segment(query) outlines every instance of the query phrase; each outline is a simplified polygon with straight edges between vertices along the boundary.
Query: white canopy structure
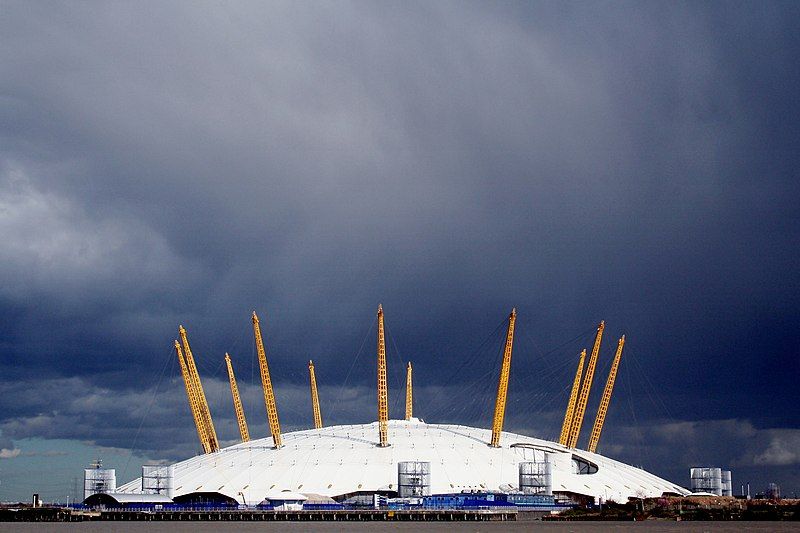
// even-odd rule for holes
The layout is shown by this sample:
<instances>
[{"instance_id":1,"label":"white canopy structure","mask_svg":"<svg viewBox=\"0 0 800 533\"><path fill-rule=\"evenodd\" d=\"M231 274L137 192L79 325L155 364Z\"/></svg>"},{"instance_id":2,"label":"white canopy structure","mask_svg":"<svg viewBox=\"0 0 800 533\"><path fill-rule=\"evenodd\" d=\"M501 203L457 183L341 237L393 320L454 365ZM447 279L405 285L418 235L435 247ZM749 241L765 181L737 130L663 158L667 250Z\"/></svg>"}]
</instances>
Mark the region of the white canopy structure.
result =
<instances>
[{"instance_id":1,"label":"white canopy structure","mask_svg":"<svg viewBox=\"0 0 800 533\"><path fill-rule=\"evenodd\" d=\"M173 485L175 498L196 493L217 493L244 503L260 502L268 495L286 491L312 493L334 497L360 492L397 491L398 463L408 461L430 462L430 494L439 494L466 491L506 491L519 489L519 464L529 462L549 463L551 491L605 500L624 501L631 497L652 497L664 494L689 494L687 490L647 472L594 453L568 448L557 443L503 431L500 447L489 447L492 430L458 425L428 424L413 418L409 420L390 420L388 424L389 447L378 447L379 423L334 426L284 433L282 447L275 449L272 438L264 438L224 448L215 453L200 455L175 464ZM118 488L117 493L135 493L141 491L141 480L137 479Z\"/></svg>"},{"instance_id":2,"label":"white canopy structure","mask_svg":"<svg viewBox=\"0 0 800 533\"><path fill-rule=\"evenodd\" d=\"M254 311L252 319L271 437L249 441L242 430L242 443L219 450L184 328L179 328L188 364L184 361L178 341L174 341L182 366L187 393L205 454L171 465L168 485L176 501L212 499L250 504L280 493L316 494L341 500L370 493L409 495L447 494L465 492L521 492L565 496L580 502L595 500L627 501L630 497L657 497L664 494L685 495L687 490L647 472L591 452L576 449L605 322L599 324L592 354L574 415L570 415L581 376L576 377L564 427L570 429L570 439L560 438L562 444L502 431L507 398L516 316L514 308L509 316L491 429L445 424L429 424L412 417L411 373L407 374L406 420L389 420L383 309L379 304L377 315L377 373L378 421L369 424L341 425L281 433L259 320ZM607 407L625 336L621 337L600 407ZM118 493L146 491L140 479L117 488ZM590 449L595 449L602 425L601 408L590 441ZM321 426L322 421L315 407L315 426ZM311 380L312 400L315 394L315 380Z\"/></svg>"}]
</instances>

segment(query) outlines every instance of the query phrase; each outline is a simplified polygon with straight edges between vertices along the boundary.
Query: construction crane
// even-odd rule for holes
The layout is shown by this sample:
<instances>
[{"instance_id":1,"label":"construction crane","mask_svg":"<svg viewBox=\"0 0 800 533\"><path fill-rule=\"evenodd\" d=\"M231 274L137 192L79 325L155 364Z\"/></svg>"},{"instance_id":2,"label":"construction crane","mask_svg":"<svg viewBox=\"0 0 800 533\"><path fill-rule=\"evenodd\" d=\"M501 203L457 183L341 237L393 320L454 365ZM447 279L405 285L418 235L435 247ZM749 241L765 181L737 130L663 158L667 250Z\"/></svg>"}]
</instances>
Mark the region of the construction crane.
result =
<instances>
[{"instance_id":1,"label":"construction crane","mask_svg":"<svg viewBox=\"0 0 800 533\"><path fill-rule=\"evenodd\" d=\"M624 334L618 341L618 345L601 399L596 418L590 437L589 443L587 449L590 452L595 452L605 420L619 366L625 340Z\"/></svg>"},{"instance_id":2,"label":"construction crane","mask_svg":"<svg viewBox=\"0 0 800 533\"><path fill-rule=\"evenodd\" d=\"M492 429L492 435L490 445L492 447L499 447L500 438L503 426L504 416L507 398L509 375L510 377L510 367L512 352L514 330L516 315L516 309L512 309L509 319L501 371L499 379Z\"/></svg>"},{"instance_id":3,"label":"construction crane","mask_svg":"<svg viewBox=\"0 0 800 533\"><path fill-rule=\"evenodd\" d=\"M559 442L562 445L566 445L568 442L576 404L580 388L581 380L586 354L586 348L581 353L570 396L567 408L563 422Z\"/></svg>"},{"instance_id":4,"label":"construction crane","mask_svg":"<svg viewBox=\"0 0 800 533\"><path fill-rule=\"evenodd\" d=\"M567 445L571 448L575 448L577 444L587 405L591 388L598 357L605 324L603 320L598 326L595 341L585 375L576 407L570 432L570 437Z\"/></svg>"},{"instance_id":5,"label":"construction crane","mask_svg":"<svg viewBox=\"0 0 800 533\"><path fill-rule=\"evenodd\" d=\"M315 372L313 361L309 360L308 366L310 383L310 389L315 430L322 428L322 420Z\"/></svg>"},{"instance_id":6,"label":"construction crane","mask_svg":"<svg viewBox=\"0 0 800 533\"><path fill-rule=\"evenodd\" d=\"M410 360L407 365L406 395L405 414L405 420L410 420L413 415L413 407L412 384L412 365Z\"/></svg>"},{"instance_id":7,"label":"construction crane","mask_svg":"<svg viewBox=\"0 0 800 533\"><path fill-rule=\"evenodd\" d=\"M388 397L387 376L386 357L384 327L384 315L381 304L379 304L377 315L378 320L377 373L378 397L379 447L388 447Z\"/></svg>"},{"instance_id":8,"label":"construction crane","mask_svg":"<svg viewBox=\"0 0 800 533\"><path fill-rule=\"evenodd\" d=\"M239 392L229 354L225 352L225 357L234 407L242 442L249 442L250 440L249 432Z\"/></svg>"},{"instance_id":9,"label":"construction crane","mask_svg":"<svg viewBox=\"0 0 800 533\"><path fill-rule=\"evenodd\" d=\"M209 448L211 452L215 452L219 450L219 446L217 436L204 391L194 360L187 336L186 331L181 324L179 331L182 343L188 371L195 392L201 415L201 419L205 427L208 439Z\"/></svg>"},{"instance_id":10,"label":"construction crane","mask_svg":"<svg viewBox=\"0 0 800 533\"><path fill-rule=\"evenodd\" d=\"M263 342L258 317L254 310L252 320L262 382L265 403L270 431L273 438L275 448L282 448L282 440L276 404Z\"/></svg>"},{"instance_id":11,"label":"construction crane","mask_svg":"<svg viewBox=\"0 0 800 533\"><path fill-rule=\"evenodd\" d=\"M181 373L183 379L190 408L195 424L199 439L204 453L209 453L210 451L206 429L202 421L202 416L201 412L188 370L179 342L175 339L174 346L180 363Z\"/></svg>"}]
</instances>

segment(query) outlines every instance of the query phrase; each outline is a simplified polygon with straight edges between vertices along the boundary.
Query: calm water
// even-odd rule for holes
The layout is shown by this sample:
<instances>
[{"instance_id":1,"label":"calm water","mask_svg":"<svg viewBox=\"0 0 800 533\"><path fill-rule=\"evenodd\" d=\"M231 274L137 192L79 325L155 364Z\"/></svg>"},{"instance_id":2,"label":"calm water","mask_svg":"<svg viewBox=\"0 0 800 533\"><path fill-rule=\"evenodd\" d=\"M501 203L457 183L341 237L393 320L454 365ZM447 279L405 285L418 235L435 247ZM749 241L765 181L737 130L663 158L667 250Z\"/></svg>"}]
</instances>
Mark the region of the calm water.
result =
<instances>
[{"instance_id":1,"label":"calm water","mask_svg":"<svg viewBox=\"0 0 800 533\"><path fill-rule=\"evenodd\" d=\"M476 532L527 531L563 533L574 532L630 532L637 531L649 533L700 532L712 532L716 533L731 532L779 533L800 531L800 523L784 522L605 522L562 523L522 522L461 523L457 522L420 524L398 523L310 523L306 522L216 523L139 522L135 523L109 522L64 524L0 523L0 531L43 532L53 531L62 532L111 532L118 533L164 532L175 533L231 531L236 533L298 531L318 531L322 532L347 531L369 532L374 531L436 532L453 531Z\"/></svg>"}]
</instances>

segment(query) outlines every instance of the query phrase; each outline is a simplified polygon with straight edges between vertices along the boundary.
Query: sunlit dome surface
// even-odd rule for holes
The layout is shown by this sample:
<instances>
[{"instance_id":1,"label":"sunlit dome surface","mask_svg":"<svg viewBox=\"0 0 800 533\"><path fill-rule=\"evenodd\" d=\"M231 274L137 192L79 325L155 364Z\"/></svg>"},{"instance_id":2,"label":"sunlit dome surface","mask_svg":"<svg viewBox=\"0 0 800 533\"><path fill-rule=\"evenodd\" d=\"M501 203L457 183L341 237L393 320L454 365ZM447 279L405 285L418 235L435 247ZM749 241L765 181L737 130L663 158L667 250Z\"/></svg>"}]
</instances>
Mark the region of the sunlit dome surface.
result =
<instances>
[{"instance_id":1,"label":"sunlit dome surface","mask_svg":"<svg viewBox=\"0 0 800 533\"><path fill-rule=\"evenodd\" d=\"M553 492L569 492L608 500L625 501L630 497L655 497L665 493L688 494L687 490L640 469L583 450L571 450L554 442L503 432L499 449L490 447L491 430L458 425L430 424L414 419L388 421L390 447L378 448L378 423L333 426L282 434L284 447L275 450L271 437L259 439L225 448L215 453L197 456L174 464L174 497L200 492L216 492L245 503L259 503L268 494L283 490L334 496L362 491L397 490L397 463L405 461L430 461L432 494L467 490L515 490L519 482L519 462L542 461L547 452L553 461L552 486ZM596 466L598 471L588 474L578 474L574 459ZM118 492L140 492L141 480L137 479L118 488Z\"/></svg>"}]
</instances>

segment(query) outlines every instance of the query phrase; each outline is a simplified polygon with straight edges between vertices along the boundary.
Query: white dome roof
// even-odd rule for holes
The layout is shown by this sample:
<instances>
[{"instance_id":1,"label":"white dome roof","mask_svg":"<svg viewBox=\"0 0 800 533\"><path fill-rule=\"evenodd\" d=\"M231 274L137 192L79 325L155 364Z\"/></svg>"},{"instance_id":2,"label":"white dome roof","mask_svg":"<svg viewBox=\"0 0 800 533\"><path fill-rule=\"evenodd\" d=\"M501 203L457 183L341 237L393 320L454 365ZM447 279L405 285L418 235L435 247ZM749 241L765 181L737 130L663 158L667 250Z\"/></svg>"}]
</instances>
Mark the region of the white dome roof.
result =
<instances>
[{"instance_id":1,"label":"white dome roof","mask_svg":"<svg viewBox=\"0 0 800 533\"><path fill-rule=\"evenodd\" d=\"M360 491L397 490L397 463L405 461L430 461L431 494L459 492L463 490L498 490L519 484L519 462L543 461L546 452L553 458L552 483L554 492L570 492L617 501L626 501L628 497L659 496L663 493L689 494L687 490L640 469L582 450L571 450L554 442L503 432L499 449L490 447L491 430L458 425L430 424L414 419L389 421L389 447L378 448L378 423L332 426L282 434L284 446L276 450L270 437L230 446L215 453L197 456L174 464L174 496L200 492L218 492L244 503L261 502L265 496L284 490L333 496ZM598 472L591 474L573 474L572 459L573 455L597 466ZM142 482L137 479L118 488L117 492L140 492Z\"/></svg>"}]
</instances>

